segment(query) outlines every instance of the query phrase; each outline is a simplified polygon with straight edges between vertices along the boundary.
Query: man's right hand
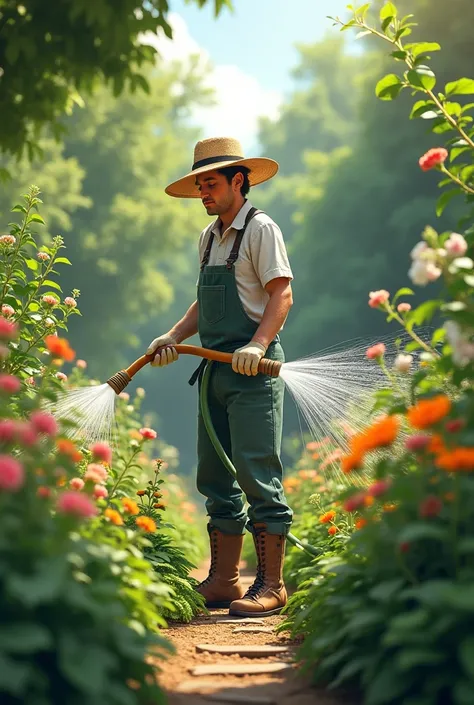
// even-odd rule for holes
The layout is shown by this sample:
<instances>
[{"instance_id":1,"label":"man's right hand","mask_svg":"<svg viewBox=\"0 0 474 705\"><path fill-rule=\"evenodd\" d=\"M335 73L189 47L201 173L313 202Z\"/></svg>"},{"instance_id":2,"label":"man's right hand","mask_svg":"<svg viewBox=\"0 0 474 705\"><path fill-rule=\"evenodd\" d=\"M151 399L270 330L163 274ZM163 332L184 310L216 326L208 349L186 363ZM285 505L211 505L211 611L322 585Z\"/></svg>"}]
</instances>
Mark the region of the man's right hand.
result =
<instances>
[{"instance_id":1,"label":"man's right hand","mask_svg":"<svg viewBox=\"0 0 474 705\"><path fill-rule=\"evenodd\" d=\"M151 342L147 349L146 354L151 354L160 348L164 348L158 351L150 365L158 367L167 365L177 360L179 356L177 351L174 346L177 345L177 341L171 334L167 333L156 338Z\"/></svg>"}]
</instances>

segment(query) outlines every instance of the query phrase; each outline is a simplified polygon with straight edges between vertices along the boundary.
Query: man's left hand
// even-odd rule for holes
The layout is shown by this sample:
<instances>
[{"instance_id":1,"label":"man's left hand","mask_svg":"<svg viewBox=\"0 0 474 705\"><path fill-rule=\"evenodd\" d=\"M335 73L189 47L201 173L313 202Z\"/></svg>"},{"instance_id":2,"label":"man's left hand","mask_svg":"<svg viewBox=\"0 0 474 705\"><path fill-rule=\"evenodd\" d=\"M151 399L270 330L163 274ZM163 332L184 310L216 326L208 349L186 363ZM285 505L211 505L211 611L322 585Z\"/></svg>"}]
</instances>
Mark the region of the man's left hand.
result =
<instances>
[{"instance_id":1,"label":"man's left hand","mask_svg":"<svg viewBox=\"0 0 474 705\"><path fill-rule=\"evenodd\" d=\"M251 340L251 342L233 352L232 365L233 371L241 374L245 374L249 376L255 376L258 372L258 367L259 363L266 351L266 347L260 343Z\"/></svg>"}]
</instances>

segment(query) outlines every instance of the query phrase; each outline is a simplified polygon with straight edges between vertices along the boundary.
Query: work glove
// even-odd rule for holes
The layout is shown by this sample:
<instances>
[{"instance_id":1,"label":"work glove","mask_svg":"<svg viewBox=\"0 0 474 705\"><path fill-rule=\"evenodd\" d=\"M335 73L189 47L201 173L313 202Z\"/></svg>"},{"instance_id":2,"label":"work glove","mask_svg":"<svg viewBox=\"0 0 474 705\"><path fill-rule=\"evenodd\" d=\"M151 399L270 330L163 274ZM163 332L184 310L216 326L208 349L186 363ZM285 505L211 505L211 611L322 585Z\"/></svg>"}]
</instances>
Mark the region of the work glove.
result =
<instances>
[{"instance_id":1,"label":"work glove","mask_svg":"<svg viewBox=\"0 0 474 705\"><path fill-rule=\"evenodd\" d=\"M158 367L167 365L177 360L179 356L177 350L173 346L177 344L176 339L168 333L155 338L147 348L146 354L151 354L159 348L163 348L157 352L157 353L150 365L154 367ZM169 347L162 347L164 346L171 346Z\"/></svg>"},{"instance_id":2,"label":"work glove","mask_svg":"<svg viewBox=\"0 0 474 705\"><path fill-rule=\"evenodd\" d=\"M251 342L233 352L232 365L233 371L241 374L245 374L252 377L258 373L258 366L261 359L264 355L266 351L266 347L257 342L251 341Z\"/></svg>"}]
</instances>

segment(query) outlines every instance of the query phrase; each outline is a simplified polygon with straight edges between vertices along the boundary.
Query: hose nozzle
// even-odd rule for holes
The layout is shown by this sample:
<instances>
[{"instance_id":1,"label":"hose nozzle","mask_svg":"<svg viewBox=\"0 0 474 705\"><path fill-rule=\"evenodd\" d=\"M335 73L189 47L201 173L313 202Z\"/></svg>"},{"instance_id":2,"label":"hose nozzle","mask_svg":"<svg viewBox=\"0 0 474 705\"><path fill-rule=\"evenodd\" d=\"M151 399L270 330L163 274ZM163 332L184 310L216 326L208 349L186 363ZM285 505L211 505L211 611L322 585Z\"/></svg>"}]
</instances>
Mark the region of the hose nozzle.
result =
<instances>
[{"instance_id":1,"label":"hose nozzle","mask_svg":"<svg viewBox=\"0 0 474 705\"><path fill-rule=\"evenodd\" d=\"M124 370L121 370L108 379L107 382L117 395L121 393L130 382L131 378L129 374Z\"/></svg>"}]
</instances>

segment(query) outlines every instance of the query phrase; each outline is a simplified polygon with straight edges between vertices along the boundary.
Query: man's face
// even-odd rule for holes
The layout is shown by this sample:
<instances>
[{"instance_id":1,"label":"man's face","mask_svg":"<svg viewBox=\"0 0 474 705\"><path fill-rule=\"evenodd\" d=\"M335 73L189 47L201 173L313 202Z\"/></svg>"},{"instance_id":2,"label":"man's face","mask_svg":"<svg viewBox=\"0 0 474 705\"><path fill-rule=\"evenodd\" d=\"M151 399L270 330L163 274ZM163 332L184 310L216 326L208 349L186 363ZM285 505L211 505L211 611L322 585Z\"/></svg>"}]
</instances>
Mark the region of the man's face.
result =
<instances>
[{"instance_id":1,"label":"man's face","mask_svg":"<svg viewBox=\"0 0 474 705\"><path fill-rule=\"evenodd\" d=\"M216 171L212 171L204 173L196 178L196 183L200 193L200 197L206 210L208 215L222 215L231 209L236 199L240 193L240 189L242 178L241 174L237 174L229 184L224 175Z\"/></svg>"}]
</instances>

